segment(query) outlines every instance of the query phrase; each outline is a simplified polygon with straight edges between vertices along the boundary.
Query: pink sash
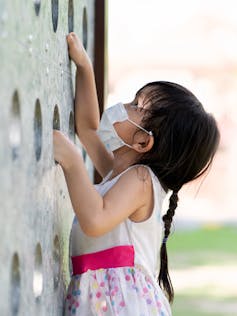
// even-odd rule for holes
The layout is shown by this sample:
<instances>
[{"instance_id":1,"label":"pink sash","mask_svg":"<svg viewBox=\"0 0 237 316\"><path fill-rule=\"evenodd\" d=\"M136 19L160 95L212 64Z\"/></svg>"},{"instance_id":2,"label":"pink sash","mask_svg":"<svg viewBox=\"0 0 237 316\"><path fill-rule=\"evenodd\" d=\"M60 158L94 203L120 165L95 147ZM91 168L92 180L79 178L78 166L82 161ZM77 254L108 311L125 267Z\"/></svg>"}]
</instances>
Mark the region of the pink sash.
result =
<instances>
[{"instance_id":1,"label":"pink sash","mask_svg":"<svg viewBox=\"0 0 237 316\"><path fill-rule=\"evenodd\" d=\"M81 274L89 270L105 269L112 268L123 267L127 266L132 267L134 266L134 247L131 245L127 245L123 246L118 246L97 252L78 256L71 256L73 271L73 275Z\"/></svg>"}]
</instances>

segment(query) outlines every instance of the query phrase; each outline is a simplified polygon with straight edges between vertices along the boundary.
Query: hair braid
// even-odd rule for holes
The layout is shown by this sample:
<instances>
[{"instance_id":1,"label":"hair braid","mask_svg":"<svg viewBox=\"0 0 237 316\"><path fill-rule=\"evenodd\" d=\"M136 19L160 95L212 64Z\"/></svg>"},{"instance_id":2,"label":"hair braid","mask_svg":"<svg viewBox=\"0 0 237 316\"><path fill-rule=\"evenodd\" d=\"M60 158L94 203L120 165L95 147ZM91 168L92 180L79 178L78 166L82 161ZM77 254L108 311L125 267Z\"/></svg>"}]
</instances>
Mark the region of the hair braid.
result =
<instances>
[{"instance_id":1,"label":"hair braid","mask_svg":"<svg viewBox=\"0 0 237 316\"><path fill-rule=\"evenodd\" d=\"M167 255L166 242L168 237L170 233L170 229L173 217L174 216L178 201L178 192L174 191L170 197L169 202L169 208L166 213L162 218L164 222L164 238L161 246L160 253L160 259L161 257L160 266L160 270L158 278L159 283L161 287L165 292L168 296L169 301L171 302L173 301L174 293L173 287L171 281L168 270L168 259Z\"/></svg>"}]
</instances>

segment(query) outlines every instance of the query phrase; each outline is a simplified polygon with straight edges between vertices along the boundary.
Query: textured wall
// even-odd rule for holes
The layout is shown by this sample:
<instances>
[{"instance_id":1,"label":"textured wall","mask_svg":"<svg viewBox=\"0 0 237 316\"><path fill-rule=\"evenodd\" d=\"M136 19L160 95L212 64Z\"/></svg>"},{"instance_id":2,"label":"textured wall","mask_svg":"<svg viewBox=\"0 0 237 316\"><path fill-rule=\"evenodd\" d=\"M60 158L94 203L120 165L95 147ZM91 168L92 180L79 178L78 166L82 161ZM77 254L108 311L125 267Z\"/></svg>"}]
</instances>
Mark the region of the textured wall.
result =
<instances>
[{"instance_id":1,"label":"textured wall","mask_svg":"<svg viewBox=\"0 0 237 316\"><path fill-rule=\"evenodd\" d=\"M81 0L0 0L0 216L0 315L62 315L64 295L69 279L69 261L68 242L73 213L61 167L54 162L52 144L52 128L59 128L75 142L73 105L75 66L69 61L65 34L73 30L82 38L88 52L92 57L93 47L94 17L94 0L85 1ZM87 161L88 170L92 173L89 160Z\"/></svg>"}]
</instances>

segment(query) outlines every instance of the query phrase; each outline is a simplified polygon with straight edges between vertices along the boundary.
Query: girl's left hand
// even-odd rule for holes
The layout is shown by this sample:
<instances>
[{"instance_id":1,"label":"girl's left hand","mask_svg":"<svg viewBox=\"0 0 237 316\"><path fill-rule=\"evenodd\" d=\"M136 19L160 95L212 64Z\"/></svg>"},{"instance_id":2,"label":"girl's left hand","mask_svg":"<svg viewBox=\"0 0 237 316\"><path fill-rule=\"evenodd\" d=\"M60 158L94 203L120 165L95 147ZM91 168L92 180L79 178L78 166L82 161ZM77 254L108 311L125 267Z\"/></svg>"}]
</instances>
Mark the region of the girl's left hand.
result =
<instances>
[{"instance_id":1,"label":"girl's left hand","mask_svg":"<svg viewBox=\"0 0 237 316\"><path fill-rule=\"evenodd\" d=\"M79 152L76 147L67 136L62 133L61 131L57 130L53 130L53 143L54 159L61 165L64 170L68 169L75 161L75 157L78 157L79 153Z\"/></svg>"}]
</instances>

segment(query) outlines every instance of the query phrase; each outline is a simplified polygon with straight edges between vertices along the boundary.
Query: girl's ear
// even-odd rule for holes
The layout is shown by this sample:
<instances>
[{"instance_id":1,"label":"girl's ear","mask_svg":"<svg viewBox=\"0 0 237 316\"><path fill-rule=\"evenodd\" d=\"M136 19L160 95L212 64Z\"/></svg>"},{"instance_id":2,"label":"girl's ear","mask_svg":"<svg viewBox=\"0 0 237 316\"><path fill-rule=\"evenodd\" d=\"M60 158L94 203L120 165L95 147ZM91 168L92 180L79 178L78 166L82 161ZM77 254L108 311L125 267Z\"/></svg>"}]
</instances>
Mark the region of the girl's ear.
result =
<instances>
[{"instance_id":1,"label":"girl's ear","mask_svg":"<svg viewBox=\"0 0 237 316\"><path fill-rule=\"evenodd\" d=\"M148 135L144 133L143 135L139 137L138 141L132 144L133 149L140 153L144 153L147 152L153 147L154 143L154 137L150 135Z\"/></svg>"}]
</instances>

